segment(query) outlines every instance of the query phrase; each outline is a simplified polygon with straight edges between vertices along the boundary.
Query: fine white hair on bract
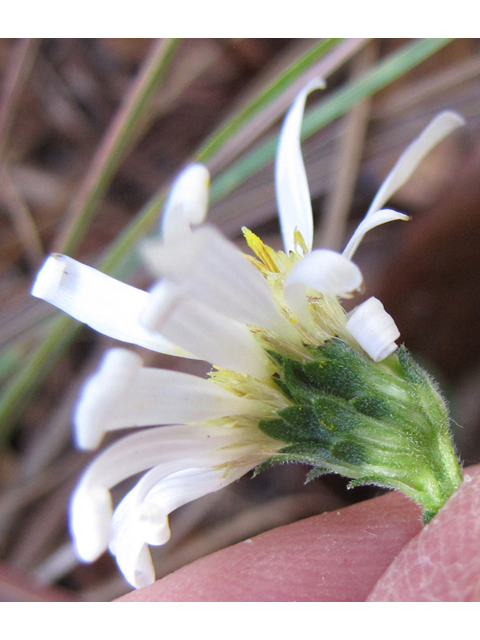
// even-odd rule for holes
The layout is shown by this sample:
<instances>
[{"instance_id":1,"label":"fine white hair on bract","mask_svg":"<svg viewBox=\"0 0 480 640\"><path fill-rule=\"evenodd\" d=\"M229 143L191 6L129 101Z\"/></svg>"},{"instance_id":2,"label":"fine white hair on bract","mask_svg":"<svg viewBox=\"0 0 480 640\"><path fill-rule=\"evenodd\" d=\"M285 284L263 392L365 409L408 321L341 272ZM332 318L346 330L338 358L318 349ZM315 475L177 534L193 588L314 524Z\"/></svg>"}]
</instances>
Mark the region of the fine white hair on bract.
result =
<instances>
[{"instance_id":1,"label":"fine white hair on bract","mask_svg":"<svg viewBox=\"0 0 480 640\"><path fill-rule=\"evenodd\" d=\"M82 476L71 501L70 527L79 559L91 563L109 547L126 579L134 588L149 584L156 579L148 545L164 544L170 537L168 515L179 506L231 483L272 456L285 444L264 434L255 424L289 404L280 391L269 387L271 372L269 356L253 335L258 328L298 344L298 331L278 304L266 279L231 241L205 222L208 207L209 175L205 166L193 163L179 175L168 198L161 223L162 239L145 241L142 254L158 282L148 293L123 283L69 257L55 254L46 259L31 292L109 337L158 352L202 360L254 381L261 393L255 398L240 395L210 380L179 372L144 367L139 355L122 347L109 350L82 390L74 419L77 445L85 449L97 448L108 431L129 428L142 429L117 441L97 457ZM313 249L313 218L307 179L300 146L300 135L306 99L310 92L325 85L321 79L313 79L300 92L286 116L280 137L275 169L277 203L286 253L297 257L284 282L284 297L298 323L309 322L308 292L314 290L327 298L350 297L363 286L363 276L352 258L365 233L386 222L409 219L405 214L382 208L434 146L464 122L461 117L450 111L441 112L404 152L380 188L368 212L341 253L325 249ZM349 314L345 329L371 359L379 362L395 351L399 331L379 300L371 297ZM137 473L145 473L114 510L109 489ZM233 428L207 422L243 416L243 422ZM300 233L307 251L302 256L297 252Z\"/></svg>"}]
</instances>

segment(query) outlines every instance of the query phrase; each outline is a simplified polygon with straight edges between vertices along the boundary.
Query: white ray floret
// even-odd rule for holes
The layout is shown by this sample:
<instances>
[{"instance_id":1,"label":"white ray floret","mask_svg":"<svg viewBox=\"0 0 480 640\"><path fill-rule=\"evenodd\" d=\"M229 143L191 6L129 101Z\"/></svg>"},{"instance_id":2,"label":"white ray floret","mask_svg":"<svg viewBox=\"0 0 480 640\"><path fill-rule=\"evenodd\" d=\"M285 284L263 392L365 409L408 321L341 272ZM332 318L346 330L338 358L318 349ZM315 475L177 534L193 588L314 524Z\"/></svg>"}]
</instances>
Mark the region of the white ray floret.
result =
<instances>
[{"instance_id":1,"label":"white ray floret","mask_svg":"<svg viewBox=\"0 0 480 640\"><path fill-rule=\"evenodd\" d=\"M371 297L355 309L351 313L347 322L347 328L360 345L375 362L380 362L393 353L397 347L395 341L400 337L400 333L391 315L386 312L382 303L376 297Z\"/></svg>"},{"instance_id":2,"label":"white ray floret","mask_svg":"<svg viewBox=\"0 0 480 640\"><path fill-rule=\"evenodd\" d=\"M112 521L114 533L109 549L115 556L120 569L132 586L137 588L153 583L155 579L153 563L147 545L161 545L166 543L171 536L168 518L170 513L184 504L218 490L240 478L252 468L252 462L242 465L237 462L242 452L232 450L223 452L216 460L224 460L215 466L208 460L203 461L207 466L199 467L202 461L199 456L196 460L185 460L185 470L167 475L166 469L156 468L147 473L133 490L129 492L115 510ZM227 471L225 465L234 460L236 465Z\"/></svg>"},{"instance_id":3,"label":"white ray floret","mask_svg":"<svg viewBox=\"0 0 480 640\"><path fill-rule=\"evenodd\" d=\"M362 286L363 280L362 274L357 266L337 252L320 248L311 252L294 266L285 283L285 294L289 300L289 292L293 286L302 284L313 288L326 295L336 295L340 297L349 297Z\"/></svg>"},{"instance_id":4,"label":"white ray floret","mask_svg":"<svg viewBox=\"0 0 480 640\"><path fill-rule=\"evenodd\" d=\"M342 254L347 259L351 259L356 250L363 239L367 232L378 226L382 225L386 223L398 220L408 221L410 219L408 215L396 211L391 209L382 209L371 213L360 222Z\"/></svg>"},{"instance_id":5,"label":"white ray floret","mask_svg":"<svg viewBox=\"0 0 480 640\"><path fill-rule=\"evenodd\" d=\"M186 357L193 357L189 353L167 340L157 333L147 329L139 323L139 317L151 299L150 294L119 281L93 268L61 254L52 254L45 262L37 277L32 290L32 295L47 301L76 319L87 324L94 329L110 337L150 349L154 351Z\"/></svg>"},{"instance_id":6,"label":"white ray floret","mask_svg":"<svg viewBox=\"0 0 480 640\"><path fill-rule=\"evenodd\" d=\"M434 118L424 131L407 147L383 183L376 195L364 219L351 238L344 251L343 255L350 259L353 255L368 230L385 222L397 219L408 219L408 216L392 212L398 217L384 218L377 216L375 224L368 224L368 220L377 213L396 191L404 185L424 158L435 146L452 132L465 124L465 120L453 111L444 111Z\"/></svg>"},{"instance_id":7,"label":"white ray floret","mask_svg":"<svg viewBox=\"0 0 480 640\"><path fill-rule=\"evenodd\" d=\"M151 301L142 315L141 322L149 329L160 333L194 354L197 358L205 360L217 366L247 374L260 379L268 376L267 364L268 359L265 353L255 340L252 334L246 326L219 313L195 299L183 294L182 290L173 283L164 280L152 290Z\"/></svg>"},{"instance_id":8,"label":"white ray floret","mask_svg":"<svg viewBox=\"0 0 480 640\"><path fill-rule=\"evenodd\" d=\"M325 80L316 78L311 81L300 91L285 118L280 135L275 165L275 179L277 203L284 247L287 254L295 249L294 233L296 228L301 234L309 251L313 244L313 217L308 182L301 150L301 129L306 99L309 93L316 89L325 88Z\"/></svg>"},{"instance_id":9,"label":"white ray floret","mask_svg":"<svg viewBox=\"0 0 480 640\"><path fill-rule=\"evenodd\" d=\"M92 487L88 490L81 490L77 487L72 497L69 521L70 533L74 542L75 553L79 560L86 562L94 562L106 549L112 533L111 516L113 507L111 495L108 488L101 487Z\"/></svg>"},{"instance_id":10,"label":"white ray floret","mask_svg":"<svg viewBox=\"0 0 480 640\"><path fill-rule=\"evenodd\" d=\"M77 406L74 420L78 445L85 449L96 448L107 431L124 428L150 426L167 424L200 422L227 416L251 414L258 414L261 408L258 402L239 397L206 379L180 372L143 367L141 357L129 350L116 348L107 352L97 373L90 378L84 387Z\"/></svg>"},{"instance_id":11,"label":"white ray floret","mask_svg":"<svg viewBox=\"0 0 480 640\"><path fill-rule=\"evenodd\" d=\"M265 279L253 265L247 261L244 254L240 251L217 230L210 226L203 226L178 242L161 245L157 243L146 243L144 247L144 255L154 274L172 281L186 294L199 300L216 311L242 323L262 326L275 330L282 329L286 322L272 298L270 289Z\"/></svg>"},{"instance_id":12,"label":"white ray floret","mask_svg":"<svg viewBox=\"0 0 480 640\"><path fill-rule=\"evenodd\" d=\"M188 166L179 175L175 181L166 203L161 222L162 242L169 242L188 234L192 225L196 226L203 222L206 216L208 207L210 176L207 168L200 164L193 164Z\"/></svg>"},{"instance_id":13,"label":"white ray floret","mask_svg":"<svg viewBox=\"0 0 480 640\"><path fill-rule=\"evenodd\" d=\"M298 319L307 327L310 322L310 314L308 298L308 289L310 288L325 295L337 296L347 298L362 287L363 277L358 267L338 253L330 250L320 249L309 253L303 259L296 263L285 282L284 291L286 300Z\"/></svg>"},{"instance_id":14,"label":"white ray floret","mask_svg":"<svg viewBox=\"0 0 480 640\"><path fill-rule=\"evenodd\" d=\"M257 451L250 468L254 467L261 458L258 444L269 439L256 430L248 428L237 428L229 429L204 425L176 425L144 430L119 440L97 458L86 471L75 491L71 505L71 531L74 538L78 557L84 561L91 562L104 552L112 538L112 505L109 491L113 486L139 472L155 468L160 476L165 477L186 469L186 462L194 467L214 467L225 462L225 458L237 460L244 447ZM144 487L148 487L149 478L145 477Z\"/></svg>"}]
</instances>

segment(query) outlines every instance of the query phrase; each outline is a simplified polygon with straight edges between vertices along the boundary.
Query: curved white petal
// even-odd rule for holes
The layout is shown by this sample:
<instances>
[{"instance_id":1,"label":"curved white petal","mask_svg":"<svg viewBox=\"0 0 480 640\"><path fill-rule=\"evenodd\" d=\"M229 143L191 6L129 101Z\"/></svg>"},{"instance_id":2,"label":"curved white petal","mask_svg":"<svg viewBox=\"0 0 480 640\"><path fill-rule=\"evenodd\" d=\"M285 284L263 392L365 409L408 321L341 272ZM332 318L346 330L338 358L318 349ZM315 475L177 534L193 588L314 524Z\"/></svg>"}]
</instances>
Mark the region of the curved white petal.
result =
<instances>
[{"instance_id":1,"label":"curved white petal","mask_svg":"<svg viewBox=\"0 0 480 640\"><path fill-rule=\"evenodd\" d=\"M217 466L200 466L202 459L199 455L195 460L184 460L184 470L168 474L168 469L164 466L154 468L142 478L136 486L128 493L115 510L112 521L114 535L109 546L110 550L116 557L118 565L131 585L138 588L145 585L147 579L153 580L154 576L145 570L145 544L161 545L166 543L170 537L168 515L177 508L198 498L221 489L241 477L264 459L258 456L250 459L248 463L240 464L237 459L249 449L226 449L217 455ZM231 467L226 467L230 461L236 463ZM203 461L208 465L208 459Z\"/></svg>"},{"instance_id":2,"label":"curved white petal","mask_svg":"<svg viewBox=\"0 0 480 640\"><path fill-rule=\"evenodd\" d=\"M176 179L167 200L161 222L162 240L169 242L183 236L188 235L191 225L197 225L204 221L208 208L210 178L208 170L203 164L192 164L185 168Z\"/></svg>"},{"instance_id":3,"label":"curved white petal","mask_svg":"<svg viewBox=\"0 0 480 640\"><path fill-rule=\"evenodd\" d=\"M131 540L126 540L124 544L120 547L119 553L116 557L117 563L125 578L134 588L141 588L149 585L155 583L155 571L150 551L147 545L139 538L133 536Z\"/></svg>"},{"instance_id":4,"label":"curved white petal","mask_svg":"<svg viewBox=\"0 0 480 640\"><path fill-rule=\"evenodd\" d=\"M142 364L142 360L138 354L126 349L115 348L108 351L104 357L99 371L89 378L83 388L75 411L74 420L76 440L77 445L83 449L92 449L97 447L111 423L111 414L115 411L115 407L132 385Z\"/></svg>"},{"instance_id":5,"label":"curved white petal","mask_svg":"<svg viewBox=\"0 0 480 640\"><path fill-rule=\"evenodd\" d=\"M296 296L295 289L298 285L308 286L326 295L336 295L342 297L350 297L352 293L361 288L363 281L362 275L358 267L339 253L325 249L319 249L311 252L295 265L285 282L285 294L288 301L294 296Z\"/></svg>"},{"instance_id":6,"label":"curved white petal","mask_svg":"<svg viewBox=\"0 0 480 640\"><path fill-rule=\"evenodd\" d=\"M226 456L219 457L217 451L213 457L211 452L200 451L194 460L187 458L165 461L144 474L131 490L124 496L115 509L111 521L112 536L108 546L112 554L118 556L122 553L121 548L126 549L135 545L139 550L142 544L151 544L158 545L165 544L170 538L171 534L168 521L168 515L173 509L167 510L158 503L146 502L146 498L150 491L167 478L172 477L192 466L207 465L211 462L217 463Z\"/></svg>"},{"instance_id":7,"label":"curved white petal","mask_svg":"<svg viewBox=\"0 0 480 640\"><path fill-rule=\"evenodd\" d=\"M218 230L209 226L203 226L178 242L167 243L160 247L158 243L151 242L144 244L144 255L156 277L164 277L175 283L181 290L215 310L239 322L263 326L275 330L287 322L281 315L273 301L270 289L265 279L236 246L225 238Z\"/></svg>"},{"instance_id":8,"label":"curved white petal","mask_svg":"<svg viewBox=\"0 0 480 640\"><path fill-rule=\"evenodd\" d=\"M235 442L242 442L250 431L245 428L229 429L207 425L174 425L143 430L127 436L116 442L98 456L88 468L82 478L79 488L86 488L98 486L110 488L130 476L155 466L166 461L180 460L201 452L230 445Z\"/></svg>"},{"instance_id":9,"label":"curved white petal","mask_svg":"<svg viewBox=\"0 0 480 640\"><path fill-rule=\"evenodd\" d=\"M308 288L314 289L325 295L333 295L341 297L351 297L355 291L361 288L363 280L362 274L356 265L338 253L330 250L322 249L312 251L296 264L285 281L284 290L285 297L289 305L299 322L308 327L311 320L308 298Z\"/></svg>"},{"instance_id":10,"label":"curved white petal","mask_svg":"<svg viewBox=\"0 0 480 640\"><path fill-rule=\"evenodd\" d=\"M275 179L277 203L284 246L287 253L295 250L294 233L296 228L301 233L308 249L312 249L313 239L313 217L307 178L301 150L301 144L300 135L306 99L309 93L316 89L326 87L323 79L313 79L300 91L285 118L280 135L275 165Z\"/></svg>"},{"instance_id":11,"label":"curved white petal","mask_svg":"<svg viewBox=\"0 0 480 640\"><path fill-rule=\"evenodd\" d=\"M405 150L381 186L364 219L359 226L363 225L369 217L379 211L395 192L406 183L425 156L442 140L454 130L465 124L464 119L453 111L444 111L437 115L421 134ZM344 251L345 256L351 258L359 243L367 231L358 235L358 228Z\"/></svg>"},{"instance_id":12,"label":"curved white petal","mask_svg":"<svg viewBox=\"0 0 480 640\"><path fill-rule=\"evenodd\" d=\"M410 144L400 157L380 188L366 216L380 209L398 189L406 183L425 156L441 141L452 132L465 124L464 119L453 111L443 111L435 117L419 136Z\"/></svg>"},{"instance_id":13,"label":"curved white petal","mask_svg":"<svg viewBox=\"0 0 480 640\"><path fill-rule=\"evenodd\" d=\"M247 327L211 309L194 298L188 297L173 283L163 279L152 291L151 302L142 315L141 321L149 329L157 331L194 354L199 358L221 367L247 374L262 379L269 375L266 367L267 359L265 353L258 344Z\"/></svg>"},{"instance_id":14,"label":"curved white petal","mask_svg":"<svg viewBox=\"0 0 480 640\"><path fill-rule=\"evenodd\" d=\"M105 487L96 486L87 491L76 492L73 496L71 504L70 529L74 542L75 553L80 560L86 562L93 562L105 551L112 534L111 518L112 504L110 492Z\"/></svg>"},{"instance_id":15,"label":"curved white petal","mask_svg":"<svg viewBox=\"0 0 480 640\"><path fill-rule=\"evenodd\" d=\"M142 359L136 354L126 349L114 348L107 352L97 372L86 382L77 405L74 419L77 443L83 449L97 448L106 431L124 428L205 421L227 416L258 413L258 403L237 396L209 380L181 372L142 367Z\"/></svg>"},{"instance_id":16,"label":"curved white petal","mask_svg":"<svg viewBox=\"0 0 480 640\"><path fill-rule=\"evenodd\" d=\"M148 330L139 323L139 317L151 298L150 294L119 281L95 269L66 256L53 253L46 261L37 276L31 292L33 296L43 299L77 319L103 334L122 341L132 343L156 351L186 357L194 357L156 333Z\"/></svg>"},{"instance_id":17,"label":"curved white petal","mask_svg":"<svg viewBox=\"0 0 480 640\"><path fill-rule=\"evenodd\" d=\"M378 299L371 297L352 311L346 325L347 328L360 345L375 362L380 362L396 350L397 346L394 341L400 337L400 333L391 315L386 312L382 304Z\"/></svg>"},{"instance_id":18,"label":"curved white petal","mask_svg":"<svg viewBox=\"0 0 480 640\"><path fill-rule=\"evenodd\" d=\"M262 437L256 429L240 428L229 429L204 425L189 426L185 425L176 425L145 430L123 438L115 443L94 460L81 479L72 497L70 524L78 556L88 562L95 560L106 548L112 536L112 531L110 521L112 513L110 495L108 490L120 482L139 472L156 467L161 469L161 473L168 475L185 469L185 460L197 461L193 466L215 466L224 462L226 456L236 460L242 453L242 445L251 446L254 451Z\"/></svg>"},{"instance_id":19,"label":"curved white petal","mask_svg":"<svg viewBox=\"0 0 480 640\"><path fill-rule=\"evenodd\" d=\"M117 563L125 578L132 586L139 588L155 582L155 572L150 552L145 540L150 538L153 530L156 534L156 538L160 540L159 544L165 544L170 537L170 531L167 514L161 511L161 507L153 504L140 503L135 498L135 488L124 497L115 510L111 520L111 526L112 536L108 545L111 553L116 557ZM163 537L159 538L159 529L164 525L165 533Z\"/></svg>"},{"instance_id":20,"label":"curved white petal","mask_svg":"<svg viewBox=\"0 0 480 640\"><path fill-rule=\"evenodd\" d=\"M358 226L344 250L342 254L346 259L351 259L356 250L363 239L367 232L376 227L391 221L400 220L408 221L410 219L408 215L400 213L394 210L388 209L383 209L373 212L363 219L361 223Z\"/></svg>"}]
</instances>

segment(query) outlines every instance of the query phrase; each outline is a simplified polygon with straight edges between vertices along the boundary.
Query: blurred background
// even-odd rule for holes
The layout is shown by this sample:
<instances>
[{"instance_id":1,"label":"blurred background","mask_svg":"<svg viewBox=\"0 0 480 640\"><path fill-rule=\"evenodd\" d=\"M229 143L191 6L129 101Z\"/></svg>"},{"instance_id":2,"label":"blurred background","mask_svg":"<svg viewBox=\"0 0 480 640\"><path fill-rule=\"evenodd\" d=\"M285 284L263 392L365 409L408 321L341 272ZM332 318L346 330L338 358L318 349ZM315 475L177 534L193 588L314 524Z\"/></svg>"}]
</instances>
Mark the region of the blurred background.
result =
<instances>
[{"instance_id":1,"label":"blurred background","mask_svg":"<svg viewBox=\"0 0 480 640\"><path fill-rule=\"evenodd\" d=\"M467 126L449 137L428 156L410 181L392 198L391 207L412 215L412 222L387 224L369 233L355 256L368 284L364 296L376 295L394 317L406 345L439 382L449 402L455 441L465 467L480 462L480 44L475 39L417 41L390 39L203 39L178 40L124 39L0 39L0 556L0 601L108 601L131 590L108 553L91 566L77 564L70 545L66 519L69 497L78 477L92 456L74 449L71 436L71 417L79 388L112 341L64 317L46 303L29 297L31 283L46 254L59 250L144 289L152 284L134 249L139 239L154 229L165 193L175 174L191 159L204 160L213 174L210 220L243 248L240 227L246 225L274 247L280 248L271 158L282 117L299 88L314 75L324 75L329 88L310 96L304 150L316 222L316 245L341 250L399 155L441 109L453 109L465 117ZM241 481L180 509L171 516L172 540L153 551L159 578L200 557L274 527L379 495L375 488L346 489L347 480L331 475L304 485L307 467L285 465ZM148 365L206 373L204 365L138 350ZM128 485L118 487L117 500Z\"/></svg>"}]
</instances>

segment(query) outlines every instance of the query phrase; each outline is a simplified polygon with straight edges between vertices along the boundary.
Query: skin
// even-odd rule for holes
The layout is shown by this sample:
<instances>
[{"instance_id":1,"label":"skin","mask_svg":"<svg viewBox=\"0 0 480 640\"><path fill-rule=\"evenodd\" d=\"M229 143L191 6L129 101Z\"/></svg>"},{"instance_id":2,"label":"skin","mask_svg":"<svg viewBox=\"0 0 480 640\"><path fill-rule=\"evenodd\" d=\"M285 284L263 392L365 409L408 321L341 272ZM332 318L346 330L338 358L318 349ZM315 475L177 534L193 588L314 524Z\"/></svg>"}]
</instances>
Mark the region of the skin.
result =
<instances>
[{"instance_id":1,"label":"skin","mask_svg":"<svg viewBox=\"0 0 480 640\"><path fill-rule=\"evenodd\" d=\"M422 527L420 508L399 493L393 493L281 527L201 559L179 570L150 586L133 592L119 599L124 602L145 601L186 601L191 602L224 601L480 601L480 595L480 465L464 470L465 481L429 525Z\"/></svg>"}]
</instances>

